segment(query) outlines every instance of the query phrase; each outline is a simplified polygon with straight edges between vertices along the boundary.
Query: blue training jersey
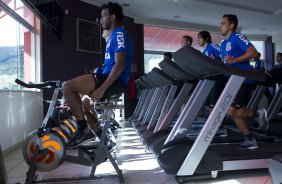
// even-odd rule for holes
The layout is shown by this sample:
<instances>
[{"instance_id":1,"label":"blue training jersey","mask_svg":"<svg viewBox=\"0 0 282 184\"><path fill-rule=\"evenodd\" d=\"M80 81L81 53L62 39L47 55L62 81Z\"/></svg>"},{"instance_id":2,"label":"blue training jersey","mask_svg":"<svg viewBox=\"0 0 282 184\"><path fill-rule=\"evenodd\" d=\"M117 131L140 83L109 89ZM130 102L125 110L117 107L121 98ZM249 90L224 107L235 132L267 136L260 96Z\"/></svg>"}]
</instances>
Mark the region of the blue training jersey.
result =
<instances>
[{"instance_id":1,"label":"blue training jersey","mask_svg":"<svg viewBox=\"0 0 282 184\"><path fill-rule=\"evenodd\" d=\"M106 50L104 62L103 74L110 74L110 73L112 69L115 64L115 53L120 52L126 52L126 59L125 57L126 62L123 70L119 78L118 79L122 81L126 86L130 77L131 71L132 55L132 44L131 40L127 31L120 27L116 27L113 31L106 43Z\"/></svg>"},{"instance_id":2,"label":"blue training jersey","mask_svg":"<svg viewBox=\"0 0 282 184\"><path fill-rule=\"evenodd\" d=\"M229 37L221 42L220 47L221 54L223 62L226 64L225 58L228 54L229 55L233 57L236 58L242 55L246 52L249 47L253 46L251 42L243 35L235 32L233 32ZM230 66L240 68L246 70L251 70L252 68L250 64L249 60L245 60L247 61L244 61L232 64L229 64ZM245 83L253 83L253 81L249 79L247 79L246 78Z\"/></svg>"},{"instance_id":3,"label":"blue training jersey","mask_svg":"<svg viewBox=\"0 0 282 184\"><path fill-rule=\"evenodd\" d=\"M282 64L278 64L273 67L274 68L282 68Z\"/></svg>"},{"instance_id":4,"label":"blue training jersey","mask_svg":"<svg viewBox=\"0 0 282 184\"><path fill-rule=\"evenodd\" d=\"M243 35L235 32L233 32L229 37L229 38L222 41L220 45L220 49L222 58L225 64L225 56L229 55L235 58L236 58L242 55L246 52L249 47L253 46L251 42ZM251 70L251 66L248 59L247 61L237 62L239 63L229 64L232 66L247 70Z\"/></svg>"},{"instance_id":5,"label":"blue training jersey","mask_svg":"<svg viewBox=\"0 0 282 184\"><path fill-rule=\"evenodd\" d=\"M209 43L203 52L206 56L212 57L215 59L213 60L220 61L221 61L220 54L220 49L219 45L213 43Z\"/></svg>"}]
</instances>

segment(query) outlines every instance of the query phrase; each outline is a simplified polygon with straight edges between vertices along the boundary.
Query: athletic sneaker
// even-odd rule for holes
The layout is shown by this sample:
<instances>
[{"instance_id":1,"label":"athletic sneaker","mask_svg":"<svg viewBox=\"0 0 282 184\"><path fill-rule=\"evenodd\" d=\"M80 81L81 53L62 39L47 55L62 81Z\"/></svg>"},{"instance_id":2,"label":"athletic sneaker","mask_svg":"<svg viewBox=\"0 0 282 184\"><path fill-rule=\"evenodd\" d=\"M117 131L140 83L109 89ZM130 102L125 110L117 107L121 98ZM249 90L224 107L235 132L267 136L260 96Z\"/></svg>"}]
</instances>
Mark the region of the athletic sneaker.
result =
<instances>
[{"instance_id":1,"label":"athletic sneaker","mask_svg":"<svg viewBox=\"0 0 282 184\"><path fill-rule=\"evenodd\" d=\"M86 141L88 141L96 137L95 136L92 132L91 132L87 134L85 134L82 132L78 130L76 133L75 137L67 144L68 149L69 148L74 148L78 146L82 143Z\"/></svg>"},{"instance_id":2,"label":"athletic sneaker","mask_svg":"<svg viewBox=\"0 0 282 184\"><path fill-rule=\"evenodd\" d=\"M260 109L258 110L257 111L257 112L259 116L257 120L259 127L258 125L258 130L262 132L266 132L269 126L269 124L267 116L267 111L264 109Z\"/></svg>"},{"instance_id":3,"label":"athletic sneaker","mask_svg":"<svg viewBox=\"0 0 282 184\"><path fill-rule=\"evenodd\" d=\"M250 149L248 150L257 149L259 147L257 143L256 139L252 138L253 139L245 138L243 142L244 143L241 143L239 147L238 148L238 149L243 150Z\"/></svg>"},{"instance_id":4,"label":"athletic sneaker","mask_svg":"<svg viewBox=\"0 0 282 184\"><path fill-rule=\"evenodd\" d=\"M225 128L221 127L220 126L217 132L216 131L216 136L224 137L228 136L227 130Z\"/></svg>"}]
</instances>

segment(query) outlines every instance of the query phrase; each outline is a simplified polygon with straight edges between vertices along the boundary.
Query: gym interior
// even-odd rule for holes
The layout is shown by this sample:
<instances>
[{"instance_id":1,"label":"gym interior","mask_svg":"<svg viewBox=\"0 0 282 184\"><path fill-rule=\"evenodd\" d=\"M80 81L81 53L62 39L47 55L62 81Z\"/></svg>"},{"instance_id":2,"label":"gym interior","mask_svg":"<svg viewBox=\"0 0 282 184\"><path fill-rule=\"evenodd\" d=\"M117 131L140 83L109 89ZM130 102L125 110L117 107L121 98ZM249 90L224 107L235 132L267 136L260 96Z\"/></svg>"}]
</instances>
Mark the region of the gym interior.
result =
<instances>
[{"instance_id":1,"label":"gym interior","mask_svg":"<svg viewBox=\"0 0 282 184\"><path fill-rule=\"evenodd\" d=\"M103 0L0 0L0 141L0 183L79 183L172 184L176 183L277 184L282 183L282 106L281 69L275 66L282 64L277 58L282 50L282 23L280 19L282 2L278 0L267 2L261 0L256 3L236 0L225 1L217 0L196 0L188 1L180 0L134 1L122 0L112 1L121 4L125 15L120 26L128 31L133 46L130 78L125 91L121 96L96 101L93 106L102 130L101 137L95 137L83 144L73 148L68 145L76 135L79 126L62 94L63 82L84 74L87 67L99 67L103 66L105 56L106 42L102 37L103 29L100 22ZM222 62L215 62L213 57L209 57L203 54L203 48L198 44L199 32L205 30L210 32L212 42L219 45L223 39L219 29L223 14L236 14L240 20L236 31L246 36L260 55L263 70L255 69L256 61L251 57L249 65L255 68L250 71L230 67ZM258 145L255 149L238 149L245 138L228 113L233 101L240 90L246 79L256 81L245 109L255 113L262 109L266 112L267 128L263 129L257 119L247 118L249 130ZM189 47L181 45L182 37L188 35L194 40ZM208 103L217 86L222 87L213 105ZM172 53L172 59L163 58L166 52ZM113 145L106 145L108 138Z\"/></svg>"}]
</instances>

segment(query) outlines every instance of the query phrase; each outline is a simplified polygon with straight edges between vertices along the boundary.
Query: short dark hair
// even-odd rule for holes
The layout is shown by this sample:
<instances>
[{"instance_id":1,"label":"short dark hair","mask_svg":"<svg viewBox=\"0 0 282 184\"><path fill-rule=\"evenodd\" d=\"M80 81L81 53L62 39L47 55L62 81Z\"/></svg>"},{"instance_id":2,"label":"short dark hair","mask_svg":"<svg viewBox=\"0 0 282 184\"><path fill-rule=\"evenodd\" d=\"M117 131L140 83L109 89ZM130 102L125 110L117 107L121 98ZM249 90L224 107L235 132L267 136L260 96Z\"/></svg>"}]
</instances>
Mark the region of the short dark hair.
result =
<instances>
[{"instance_id":1,"label":"short dark hair","mask_svg":"<svg viewBox=\"0 0 282 184\"><path fill-rule=\"evenodd\" d=\"M279 52L275 55L278 56L282 57L282 53L280 52Z\"/></svg>"},{"instance_id":2,"label":"short dark hair","mask_svg":"<svg viewBox=\"0 0 282 184\"><path fill-rule=\"evenodd\" d=\"M181 38L183 38L190 42L192 46L193 40L193 38L191 36L185 35Z\"/></svg>"},{"instance_id":3,"label":"short dark hair","mask_svg":"<svg viewBox=\"0 0 282 184\"><path fill-rule=\"evenodd\" d=\"M172 59L172 53L168 52L166 52L165 51L164 56L170 58L168 59Z\"/></svg>"},{"instance_id":4,"label":"short dark hair","mask_svg":"<svg viewBox=\"0 0 282 184\"><path fill-rule=\"evenodd\" d=\"M238 25L238 19L236 15L232 14L225 14L224 13L223 18L228 18L228 21L232 24L234 24L234 31L235 31Z\"/></svg>"},{"instance_id":5,"label":"short dark hair","mask_svg":"<svg viewBox=\"0 0 282 184\"><path fill-rule=\"evenodd\" d=\"M103 9L101 10L105 9L108 9L111 16L112 15L114 14L115 15L118 22L121 22L122 20L124 15L123 12L122 6L117 3L109 2L107 4L103 4L101 8Z\"/></svg>"},{"instance_id":6,"label":"short dark hair","mask_svg":"<svg viewBox=\"0 0 282 184\"><path fill-rule=\"evenodd\" d=\"M211 36L209 32L207 31L202 31L198 33L198 37L202 38L205 42L209 43L213 42L211 40Z\"/></svg>"}]
</instances>

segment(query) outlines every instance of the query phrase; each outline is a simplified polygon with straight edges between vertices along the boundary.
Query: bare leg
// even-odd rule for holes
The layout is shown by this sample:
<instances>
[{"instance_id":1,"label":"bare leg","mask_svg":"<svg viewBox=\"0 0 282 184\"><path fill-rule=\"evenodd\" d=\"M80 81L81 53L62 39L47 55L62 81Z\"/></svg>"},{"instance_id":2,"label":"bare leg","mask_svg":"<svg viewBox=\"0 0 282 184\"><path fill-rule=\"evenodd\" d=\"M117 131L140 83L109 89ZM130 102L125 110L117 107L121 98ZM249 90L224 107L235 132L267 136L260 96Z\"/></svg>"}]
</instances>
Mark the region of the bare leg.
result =
<instances>
[{"instance_id":1,"label":"bare leg","mask_svg":"<svg viewBox=\"0 0 282 184\"><path fill-rule=\"evenodd\" d=\"M235 123L239 129L243 134L243 135L247 135L251 133L250 132L247 122L247 118L249 118L253 116L253 111L248 110L244 108L238 108L230 107L227 114L231 116L234 119Z\"/></svg>"},{"instance_id":2,"label":"bare leg","mask_svg":"<svg viewBox=\"0 0 282 184\"><path fill-rule=\"evenodd\" d=\"M92 130L96 133L101 129L98 126L98 118L94 110L93 111L94 107L94 104L88 96L84 96L82 99L82 104L83 108L87 123L89 124Z\"/></svg>"},{"instance_id":3,"label":"bare leg","mask_svg":"<svg viewBox=\"0 0 282 184\"><path fill-rule=\"evenodd\" d=\"M247 124L247 120L243 118L233 118L235 122L235 123L239 129L242 133L244 135L249 135L250 133L250 132L249 128Z\"/></svg>"},{"instance_id":4,"label":"bare leg","mask_svg":"<svg viewBox=\"0 0 282 184\"><path fill-rule=\"evenodd\" d=\"M97 116L96 116L91 112L85 112L85 115L87 123L89 124L91 128L95 133L99 132L100 128L98 127L99 123L98 125L98 120Z\"/></svg>"},{"instance_id":5,"label":"bare leg","mask_svg":"<svg viewBox=\"0 0 282 184\"><path fill-rule=\"evenodd\" d=\"M63 94L68 104L74 115L77 120L83 120L84 118L84 114L82 108L82 103L79 94L89 94L93 91L95 90L95 81L92 75L91 74L87 74L87 75L80 76L64 83L63 88Z\"/></svg>"}]
</instances>

